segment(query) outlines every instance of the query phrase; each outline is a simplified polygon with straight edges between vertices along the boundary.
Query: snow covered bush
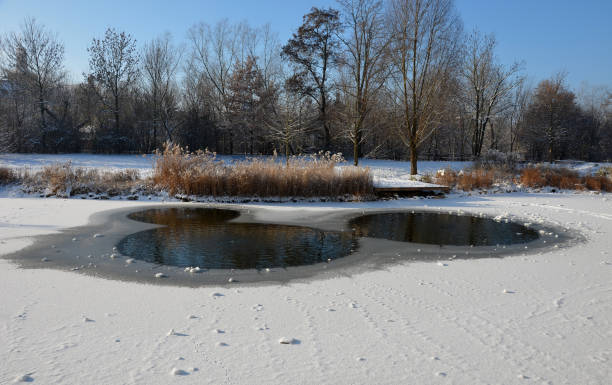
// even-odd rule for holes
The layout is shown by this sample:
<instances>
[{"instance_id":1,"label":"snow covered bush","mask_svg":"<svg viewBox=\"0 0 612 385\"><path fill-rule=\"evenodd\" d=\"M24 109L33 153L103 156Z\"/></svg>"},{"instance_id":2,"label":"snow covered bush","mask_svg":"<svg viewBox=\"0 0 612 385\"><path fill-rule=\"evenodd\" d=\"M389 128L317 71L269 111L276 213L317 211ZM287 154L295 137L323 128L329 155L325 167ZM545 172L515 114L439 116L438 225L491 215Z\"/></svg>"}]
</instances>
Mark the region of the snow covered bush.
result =
<instances>
[{"instance_id":1,"label":"snow covered bush","mask_svg":"<svg viewBox=\"0 0 612 385\"><path fill-rule=\"evenodd\" d=\"M449 168L441 170L439 170L436 175L435 180L438 183L453 188L457 188L467 192L476 189L488 189L493 185L495 177L495 171L480 168L471 170L462 170L457 173L457 172Z\"/></svg>"},{"instance_id":2,"label":"snow covered bush","mask_svg":"<svg viewBox=\"0 0 612 385\"><path fill-rule=\"evenodd\" d=\"M469 171L464 171L457 179L457 188L466 191L470 191L476 189L488 189L492 187L494 180L494 172L489 170L479 169Z\"/></svg>"},{"instance_id":3,"label":"snow covered bush","mask_svg":"<svg viewBox=\"0 0 612 385\"><path fill-rule=\"evenodd\" d=\"M516 153L506 153L499 151L495 149L489 149L474 163L477 168L491 169L514 170L521 160L520 154Z\"/></svg>"},{"instance_id":4,"label":"snow covered bush","mask_svg":"<svg viewBox=\"0 0 612 385\"><path fill-rule=\"evenodd\" d=\"M135 190L142 190L146 188L147 182L141 179L138 170L127 169L112 171L87 168L74 168L70 162L65 162L43 167L40 171L32 172L26 169L21 171L19 178L25 191L30 192L42 193L47 196L67 197L76 195L93 193L111 196L132 194Z\"/></svg>"},{"instance_id":5,"label":"snow covered bush","mask_svg":"<svg viewBox=\"0 0 612 385\"><path fill-rule=\"evenodd\" d=\"M608 191L612 191L612 180L609 176L596 174L597 175L590 175L580 176L578 172L566 168L548 167L528 167L521 170L519 181L524 187L539 188L547 186L560 189L575 190Z\"/></svg>"},{"instance_id":6,"label":"snow covered bush","mask_svg":"<svg viewBox=\"0 0 612 385\"><path fill-rule=\"evenodd\" d=\"M449 167L444 169L438 170L435 177L435 182L442 185L450 187L455 187L457 180L457 172Z\"/></svg>"},{"instance_id":7,"label":"snow covered bush","mask_svg":"<svg viewBox=\"0 0 612 385\"><path fill-rule=\"evenodd\" d=\"M7 184L15 182L17 178L14 172L10 168L6 167L0 167L0 185Z\"/></svg>"}]
</instances>

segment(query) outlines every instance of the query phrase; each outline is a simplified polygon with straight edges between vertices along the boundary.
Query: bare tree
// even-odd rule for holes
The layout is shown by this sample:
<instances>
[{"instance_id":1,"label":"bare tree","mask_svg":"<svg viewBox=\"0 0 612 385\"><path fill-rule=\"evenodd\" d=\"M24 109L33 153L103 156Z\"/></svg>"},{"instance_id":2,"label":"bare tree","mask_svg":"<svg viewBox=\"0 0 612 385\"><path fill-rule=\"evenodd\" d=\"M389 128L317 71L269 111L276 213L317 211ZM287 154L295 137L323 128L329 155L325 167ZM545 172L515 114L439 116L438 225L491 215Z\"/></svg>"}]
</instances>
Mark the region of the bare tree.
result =
<instances>
[{"instance_id":1,"label":"bare tree","mask_svg":"<svg viewBox=\"0 0 612 385\"><path fill-rule=\"evenodd\" d=\"M476 30L468 37L465 62L463 67L462 76L465 84L463 88L466 107L472 126L472 154L475 158L480 156L485 138L487 127L491 127L492 147L496 147L497 142L496 133L492 126L493 118L497 116L512 106L511 100L508 98L516 87L522 82L522 78L517 74L520 70L520 66L517 62L507 68L500 64L496 63L494 52L496 41L493 35L483 35Z\"/></svg>"},{"instance_id":2,"label":"bare tree","mask_svg":"<svg viewBox=\"0 0 612 385\"><path fill-rule=\"evenodd\" d=\"M512 107L508 113L509 139L510 144L509 149L510 153L517 151L519 147L519 143L518 143L525 125L525 116L531 100L531 89L525 85L525 82L521 82L514 91L512 97Z\"/></svg>"},{"instance_id":3,"label":"bare tree","mask_svg":"<svg viewBox=\"0 0 612 385\"><path fill-rule=\"evenodd\" d=\"M528 139L535 145L541 144L544 149L548 161L552 163L563 139L568 133L575 117L577 112L577 107L574 93L568 90L565 85L565 73L559 73L554 76L539 83L534 92L532 103L530 105L527 114L529 121L529 130L527 133Z\"/></svg>"},{"instance_id":4,"label":"bare tree","mask_svg":"<svg viewBox=\"0 0 612 385\"><path fill-rule=\"evenodd\" d=\"M65 74L63 68L64 46L55 35L39 24L32 18L26 18L19 32L7 34L0 45L2 52L2 69L6 79L10 81L14 89L22 87L35 99L38 106L39 120L39 127L41 131L41 143L43 152L47 150L47 135L50 128L47 116L55 117L50 107L50 97L55 88L59 86Z\"/></svg>"},{"instance_id":5,"label":"bare tree","mask_svg":"<svg viewBox=\"0 0 612 385\"><path fill-rule=\"evenodd\" d=\"M458 44L461 27L459 19L455 12L452 0L392 0L388 24L393 32L392 45L392 57L399 100L403 109L404 121L398 128L400 138L410 150L411 174L417 174L418 147L433 133L439 123L440 110L437 105L445 91L451 72L456 66Z\"/></svg>"},{"instance_id":6,"label":"bare tree","mask_svg":"<svg viewBox=\"0 0 612 385\"><path fill-rule=\"evenodd\" d=\"M173 45L169 34L164 34L145 45L143 53L143 63L145 87L146 95L149 101L152 114L152 120L153 136L150 150L156 148L158 141L158 129L163 128L165 132L167 140L172 141L172 131L171 120L174 116L177 105L176 76L181 60L182 52Z\"/></svg>"},{"instance_id":7,"label":"bare tree","mask_svg":"<svg viewBox=\"0 0 612 385\"><path fill-rule=\"evenodd\" d=\"M278 102L273 105L273 114L266 119L269 130L269 137L273 140L280 142L283 148L286 164L288 167L291 149L294 145L304 134L306 130L303 119L304 104L302 103L303 95L299 93L296 93L286 88L278 97Z\"/></svg>"},{"instance_id":8,"label":"bare tree","mask_svg":"<svg viewBox=\"0 0 612 385\"><path fill-rule=\"evenodd\" d=\"M264 87L278 87L278 84L282 81L283 75L283 65L280 54L281 48L278 36L275 32L273 32L270 24L266 24L261 28L259 33L261 37L260 42L260 46L258 56L258 61L262 76L263 77Z\"/></svg>"},{"instance_id":9,"label":"bare tree","mask_svg":"<svg viewBox=\"0 0 612 385\"><path fill-rule=\"evenodd\" d=\"M238 57L239 47L239 26L231 25L228 20L222 20L212 27L204 23L200 23L194 26L189 30L188 34L192 49L192 64L213 88L211 95L213 99L212 103L219 125L229 133L229 152L233 154L234 146L234 134L228 119L229 85L231 80L232 70Z\"/></svg>"},{"instance_id":10,"label":"bare tree","mask_svg":"<svg viewBox=\"0 0 612 385\"><path fill-rule=\"evenodd\" d=\"M388 67L385 62L385 57L390 40L384 26L383 2L376 0L338 0L344 12L344 26L347 33L341 37L346 53L346 58L343 64L350 80L343 88L351 100L346 107L349 115L347 133L348 139L353 145L354 166L357 166L362 152L361 148L364 137L364 123L370 112L372 100L384 85L388 74Z\"/></svg>"},{"instance_id":11,"label":"bare tree","mask_svg":"<svg viewBox=\"0 0 612 385\"><path fill-rule=\"evenodd\" d=\"M99 88L99 96L105 108L111 111L114 118L114 129L117 134L121 128L120 121L122 109L122 100L136 81L139 74L138 63L138 56L136 50L135 41L130 35L123 32L118 32L108 27L102 40L94 38L91 45L88 49L90 56L89 62L90 74L96 82Z\"/></svg>"},{"instance_id":12,"label":"bare tree","mask_svg":"<svg viewBox=\"0 0 612 385\"><path fill-rule=\"evenodd\" d=\"M294 64L296 71L288 80L288 86L297 92L310 97L316 102L319 108L319 119L323 129L323 149L328 149L331 141L329 123L328 109L330 86L330 73L337 60L339 52L339 46L338 35L342 29L338 11L334 9L321 9L313 7L310 12L303 17L303 23L298 30L282 49L282 56Z\"/></svg>"}]
</instances>

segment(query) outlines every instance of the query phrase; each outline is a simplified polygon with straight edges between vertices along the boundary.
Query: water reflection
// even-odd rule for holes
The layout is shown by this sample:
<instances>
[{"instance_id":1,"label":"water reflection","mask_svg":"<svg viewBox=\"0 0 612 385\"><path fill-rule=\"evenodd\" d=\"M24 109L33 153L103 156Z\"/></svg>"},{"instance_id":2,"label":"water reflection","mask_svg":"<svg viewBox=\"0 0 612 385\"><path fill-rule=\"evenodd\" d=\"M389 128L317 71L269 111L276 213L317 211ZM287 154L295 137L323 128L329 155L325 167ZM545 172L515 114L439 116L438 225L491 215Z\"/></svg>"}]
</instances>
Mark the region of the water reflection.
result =
<instances>
[{"instance_id":1,"label":"water reflection","mask_svg":"<svg viewBox=\"0 0 612 385\"><path fill-rule=\"evenodd\" d=\"M312 264L346 256L357 248L357 241L355 236L349 232L324 231L305 227L251 223L227 223L240 214L231 210L200 208L165 208L148 210L131 214L130 218L140 221L164 225L165 227L144 231L127 236L117 245L122 254L150 262L183 267L192 266L213 269L259 269L271 267L282 267Z\"/></svg>"},{"instance_id":2,"label":"water reflection","mask_svg":"<svg viewBox=\"0 0 612 385\"><path fill-rule=\"evenodd\" d=\"M515 223L502 223L486 218L433 213L409 213L405 212L369 214L352 219L349 224L352 231L325 231L306 227L256 223L234 223L229 221L240 216L237 211L209 208L159 208L133 213L129 217L135 220L163 225L162 227L129 235L118 244L119 251L125 255L155 263L182 267L195 266L211 269L257 269L294 266L313 264L347 256L357 248L359 237L383 238L396 241L443 245L471 245L475 246L506 245L529 242L538 238L538 233L534 230Z\"/></svg>"},{"instance_id":3,"label":"water reflection","mask_svg":"<svg viewBox=\"0 0 612 385\"><path fill-rule=\"evenodd\" d=\"M356 236L388 239L396 241L443 245L470 245L479 246L506 245L529 242L538 238L538 233L534 230L515 223L506 223L498 222L488 218L432 213L413 213L399 212L397 213L383 213L366 215L355 218L350 221L350 225Z\"/></svg>"}]
</instances>

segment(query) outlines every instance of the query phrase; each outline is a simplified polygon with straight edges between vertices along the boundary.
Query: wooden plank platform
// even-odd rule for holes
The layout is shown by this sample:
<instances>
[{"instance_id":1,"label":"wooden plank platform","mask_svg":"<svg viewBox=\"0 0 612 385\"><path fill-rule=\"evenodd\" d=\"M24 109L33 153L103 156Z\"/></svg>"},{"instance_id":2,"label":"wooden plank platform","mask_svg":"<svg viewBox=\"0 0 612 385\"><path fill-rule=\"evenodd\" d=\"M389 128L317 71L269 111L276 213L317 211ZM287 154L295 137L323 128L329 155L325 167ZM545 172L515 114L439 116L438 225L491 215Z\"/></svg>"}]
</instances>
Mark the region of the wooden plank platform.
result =
<instances>
[{"instance_id":1,"label":"wooden plank platform","mask_svg":"<svg viewBox=\"0 0 612 385\"><path fill-rule=\"evenodd\" d=\"M445 194L450 192L450 187L446 186L413 186L399 187L396 186L392 187L374 187L374 191L375 195L380 196L425 196Z\"/></svg>"}]
</instances>

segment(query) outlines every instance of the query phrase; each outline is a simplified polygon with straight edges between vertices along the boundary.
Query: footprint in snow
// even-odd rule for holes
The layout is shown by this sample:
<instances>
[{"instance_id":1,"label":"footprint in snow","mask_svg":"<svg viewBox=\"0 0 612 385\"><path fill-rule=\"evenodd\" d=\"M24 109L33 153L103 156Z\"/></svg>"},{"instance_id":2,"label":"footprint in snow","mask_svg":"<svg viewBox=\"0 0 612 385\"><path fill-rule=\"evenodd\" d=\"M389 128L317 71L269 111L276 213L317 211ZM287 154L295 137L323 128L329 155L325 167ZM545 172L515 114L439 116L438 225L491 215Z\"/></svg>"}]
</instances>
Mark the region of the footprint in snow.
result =
<instances>
[{"instance_id":1,"label":"footprint in snow","mask_svg":"<svg viewBox=\"0 0 612 385\"><path fill-rule=\"evenodd\" d=\"M301 343L301 341L297 339L293 338L281 337L278 342L281 344L288 345L297 345Z\"/></svg>"},{"instance_id":2,"label":"footprint in snow","mask_svg":"<svg viewBox=\"0 0 612 385\"><path fill-rule=\"evenodd\" d=\"M182 369L174 368L171 370L171 374L173 375L180 376L190 375L188 374L190 373Z\"/></svg>"},{"instance_id":3,"label":"footprint in snow","mask_svg":"<svg viewBox=\"0 0 612 385\"><path fill-rule=\"evenodd\" d=\"M225 347L230 346L227 343L223 342L217 342L216 345L218 347Z\"/></svg>"},{"instance_id":4,"label":"footprint in snow","mask_svg":"<svg viewBox=\"0 0 612 385\"><path fill-rule=\"evenodd\" d=\"M34 380L34 378L29 374L25 374L20 376L19 376L14 379L14 383L24 383L33 382Z\"/></svg>"},{"instance_id":5,"label":"footprint in snow","mask_svg":"<svg viewBox=\"0 0 612 385\"><path fill-rule=\"evenodd\" d=\"M214 298L222 297L225 295L217 292L213 292L212 294L211 292L211 297Z\"/></svg>"}]
</instances>

